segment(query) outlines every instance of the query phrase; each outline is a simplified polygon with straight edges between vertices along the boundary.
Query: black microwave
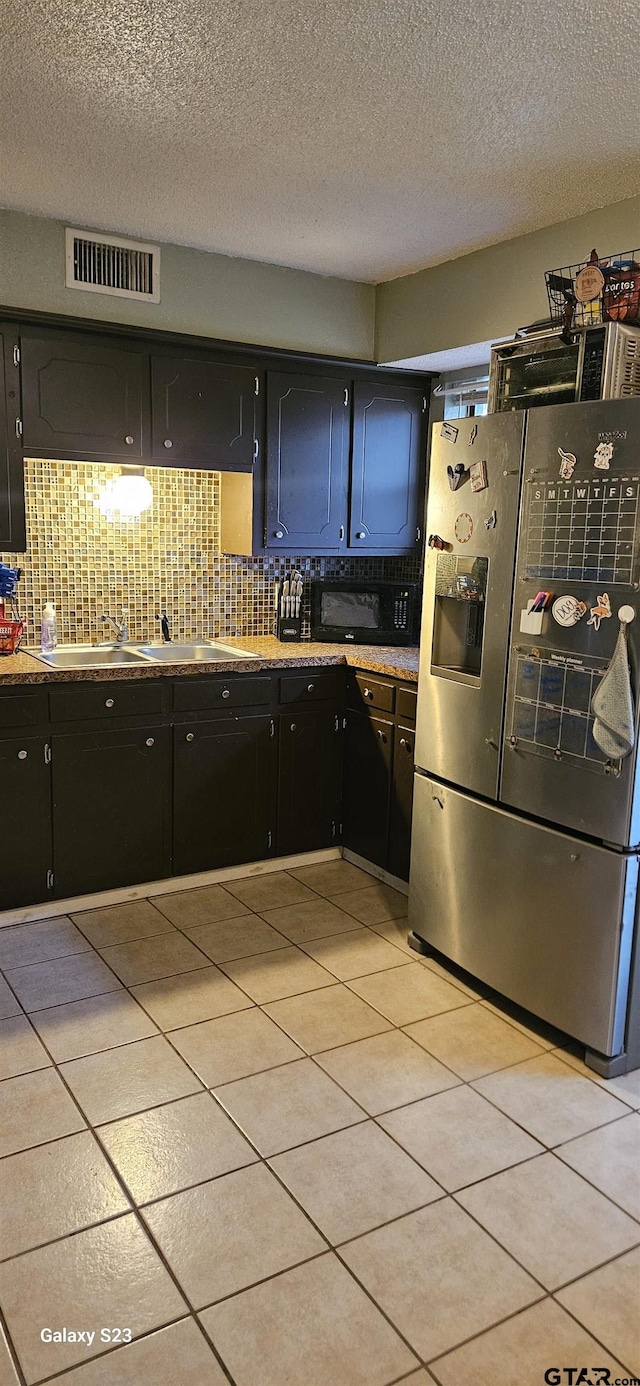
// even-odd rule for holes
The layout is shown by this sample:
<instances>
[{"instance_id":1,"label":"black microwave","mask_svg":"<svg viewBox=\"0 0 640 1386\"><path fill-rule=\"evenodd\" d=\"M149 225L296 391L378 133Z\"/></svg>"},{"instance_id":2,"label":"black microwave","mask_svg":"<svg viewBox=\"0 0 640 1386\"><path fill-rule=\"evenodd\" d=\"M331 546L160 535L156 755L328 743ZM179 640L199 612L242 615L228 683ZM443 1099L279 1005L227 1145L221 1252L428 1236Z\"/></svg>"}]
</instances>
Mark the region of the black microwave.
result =
<instances>
[{"instance_id":1,"label":"black microwave","mask_svg":"<svg viewBox=\"0 0 640 1386\"><path fill-rule=\"evenodd\" d=\"M419 588L417 583L399 583L379 581L360 582L345 580L311 581L311 640L378 645L410 645L417 643L419 615Z\"/></svg>"}]
</instances>

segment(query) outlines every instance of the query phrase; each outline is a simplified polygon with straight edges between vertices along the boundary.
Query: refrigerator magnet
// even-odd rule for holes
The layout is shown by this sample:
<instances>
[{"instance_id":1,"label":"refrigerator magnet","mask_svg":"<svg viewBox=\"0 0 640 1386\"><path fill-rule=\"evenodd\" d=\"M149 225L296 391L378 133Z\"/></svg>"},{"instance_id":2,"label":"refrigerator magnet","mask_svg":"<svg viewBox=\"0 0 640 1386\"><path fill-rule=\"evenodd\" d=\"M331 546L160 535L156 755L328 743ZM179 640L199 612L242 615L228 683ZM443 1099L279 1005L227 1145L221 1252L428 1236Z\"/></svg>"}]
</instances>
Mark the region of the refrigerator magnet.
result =
<instances>
[{"instance_id":1,"label":"refrigerator magnet","mask_svg":"<svg viewBox=\"0 0 640 1386\"><path fill-rule=\"evenodd\" d=\"M614 451L614 444L610 442L600 442L596 448L594 455L594 466L601 470L609 470Z\"/></svg>"},{"instance_id":2,"label":"refrigerator magnet","mask_svg":"<svg viewBox=\"0 0 640 1386\"><path fill-rule=\"evenodd\" d=\"M455 491L469 479L469 470L465 467L463 463L459 463L454 466L447 465L447 474L450 490Z\"/></svg>"},{"instance_id":3,"label":"refrigerator magnet","mask_svg":"<svg viewBox=\"0 0 640 1386\"><path fill-rule=\"evenodd\" d=\"M487 530L491 530L495 528L497 524L497 512L495 508L489 516L485 521L485 527Z\"/></svg>"},{"instance_id":4,"label":"refrigerator magnet","mask_svg":"<svg viewBox=\"0 0 640 1386\"><path fill-rule=\"evenodd\" d=\"M473 532L473 520L470 514L466 512L461 512L455 520L454 529L455 536L459 543L463 544L469 541Z\"/></svg>"},{"instance_id":5,"label":"refrigerator magnet","mask_svg":"<svg viewBox=\"0 0 640 1386\"><path fill-rule=\"evenodd\" d=\"M597 597L597 604L590 609L590 617L587 624L593 627L595 631L599 631L602 619L610 618L612 614L609 596L606 592Z\"/></svg>"},{"instance_id":6,"label":"refrigerator magnet","mask_svg":"<svg viewBox=\"0 0 640 1386\"><path fill-rule=\"evenodd\" d=\"M469 436L468 443L469 447L473 445L477 436L478 431L478 427L477 423L474 423Z\"/></svg>"},{"instance_id":7,"label":"refrigerator magnet","mask_svg":"<svg viewBox=\"0 0 640 1386\"><path fill-rule=\"evenodd\" d=\"M441 425L441 435L449 441L453 443L457 441L459 430L455 425L449 422L443 422Z\"/></svg>"},{"instance_id":8,"label":"refrigerator magnet","mask_svg":"<svg viewBox=\"0 0 640 1386\"><path fill-rule=\"evenodd\" d=\"M488 487L487 471L487 465L485 460L479 460L470 464L469 473L470 473L471 487L472 492L480 492Z\"/></svg>"},{"instance_id":9,"label":"refrigerator magnet","mask_svg":"<svg viewBox=\"0 0 640 1386\"><path fill-rule=\"evenodd\" d=\"M452 545L438 534L431 534L428 538L428 546L433 549L447 552L452 550Z\"/></svg>"},{"instance_id":10,"label":"refrigerator magnet","mask_svg":"<svg viewBox=\"0 0 640 1386\"><path fill-rule=\"evenodd\" d=\"M561 459L560 466L560 478L566 481L571 480L577 461L576 457L573 453L564 451L561 447L558 447L558 453Z\"/></svg>"},{"instance_id":11,"label":"refrigerator magnet","mask_svg":"<svg viewBox=\"0 0 640 1386\"><path fill-rule=\"evenodd\" d=\"M570 594L560 596L553 602L552 613L554 620L562 627L571 627L578 623L587 611L587 605Z\"/></svg>"}]
</instances>

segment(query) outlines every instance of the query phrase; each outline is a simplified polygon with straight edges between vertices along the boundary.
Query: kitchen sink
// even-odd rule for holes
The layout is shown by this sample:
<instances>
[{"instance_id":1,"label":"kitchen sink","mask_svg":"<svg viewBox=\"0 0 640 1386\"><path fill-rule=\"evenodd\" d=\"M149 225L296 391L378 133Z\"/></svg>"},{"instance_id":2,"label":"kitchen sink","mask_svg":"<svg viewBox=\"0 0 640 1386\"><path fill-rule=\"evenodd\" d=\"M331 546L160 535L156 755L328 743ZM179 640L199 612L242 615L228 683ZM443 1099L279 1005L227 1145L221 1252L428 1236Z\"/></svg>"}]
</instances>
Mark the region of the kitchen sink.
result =
<instances>
[{"instance_id":1,"label":"kitchen sink","mask_svg":"<svg viewBox=\"0 0 640 1386\"><path fill-rule=\"evenodd\" d=\"M26 649L25 653L53 668L66 669L123 666L134 666L151 662L147 655L130 647L105 647L73 645L74 646L58 646L54 651L44 652Z\"/></svg>"},{"instance_id":2,"label":"kitchen sink","mask_svg":"<svg viewBox=\"0 0 640 1386\"><path fill-rule=\"evenodd\" d=\"M25 653L51 667L65 670L102 667L128 667L152 663L203 663L251 658L251 653L214 642L208 643L170 643L163 645L150 645L97 646L83 645L59 646L50 653L26 649Z\"/></svg>"},{"instance_id":3,"label":"kitchen sink","mask_svg":"<svg viewBox=\"0 0 640 1386\"><path fill-rule=\"evenodd\" d=\"M250 653L215 642L207 643L186 643L170 642L161 646L145 645L135 647L146 657L156 662L180 663L185 662L191 662L195 663L228 660L234 658L242 659L251 658Z\"/></svg>"}]
</instances>

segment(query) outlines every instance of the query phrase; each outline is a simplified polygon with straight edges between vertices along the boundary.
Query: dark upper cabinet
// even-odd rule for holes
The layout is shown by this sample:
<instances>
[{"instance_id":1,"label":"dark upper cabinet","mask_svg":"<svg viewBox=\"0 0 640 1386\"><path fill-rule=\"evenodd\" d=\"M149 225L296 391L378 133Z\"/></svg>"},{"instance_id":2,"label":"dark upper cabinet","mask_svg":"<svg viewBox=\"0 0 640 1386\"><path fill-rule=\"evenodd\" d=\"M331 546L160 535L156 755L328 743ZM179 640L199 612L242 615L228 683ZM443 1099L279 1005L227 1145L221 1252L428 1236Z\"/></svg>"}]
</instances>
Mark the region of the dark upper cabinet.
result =
<instances>
[{"instance_id":1,"label":"dark upper cabinet","mask_svg":"<svg viewBox=\"0 0 640 1386\"><path fill-rule=\"evenodd\" d=\"M0 339L0 549L14 553L22 553L26 548L25 507L23 461L19 434L20 422L20 391L18 341L17 330L6 324Z\"/></svg>"},{"instance_id":2,"label":"dark upper cabinet","mask_svg":"<svg viewBox=\"0 0 640 1386\"><path fill-rule=\"evenodd\" d=\"M152 419L152 455L158 465L190 466L226 470L251 470L258 449L257 418L260 378L252 367L225 363L203 357L153 355L151 359Z\"/></svg>"},{"instance_id":3,"label":"dark upper cabinet","mask_svg":"<svg viewBox=\"0 0 640 1386\"><path fill-rule=\"evenodd\" d=\"M243 715L222 721L188 723L174 727L174 842L173 869L176 876L266 858L272 850L275 813L273 805L273 750L275 743L275 725L268 715Z\"/></svg>"},{"instance_id":4,"label":"dark upper cabinet","mask_svg":"<svg viewBox=\"0 0 640 1386\"><path fill-rule=\"evenodd\" d=\"M0 839L0 909L12 908L20 905L44 902L51 894L52 847L51 842L51 799L50 770L44 737L27 734L0 741L0 781L2 785L3 817Z\"/></svg>"},{"instance_id":5,"label":"dark upper cabinet","mask_svg":"<svg viewBox=\"0 0 640 1386\"><path fill-rule=\"evenodd\" d=\"M344 546L346 530L347 467L349 432L349 388L347 382L315 375L303 375L269 372L267 376L267 418L265 528L265 547L270 550L317 554L339 550Z\"/></svg>"},{"instance_id":6,"label":"dark upper cabinet","mask_svg":"<svg viewBox=\"0 0 640 1386\"><path fill-rule=\"evenodd\" d=\"M332 845L337 841L342 772L342 720L332 708L300 711L294 708L279 715L278 822L277 851L279 855L315 850Z\"/></svg>"},{"instance_id":7,"label":"dark upper cabinet","mask_svg":"<svg viewBox=\"0 0 640 1386\"><path fill-rule=\"evenodd\" d=\"M387 860L394 726L391 721L350 710L347 714L343 806L343 845L366 859L386 869Z\"/></svg>"},{"instance_id":8,"label":"dark upper cabinet","mask_svg":"<svg viewBox=\"0 0 640 1386\"><path fill-rule=\"evenodd\" d=\"M354 387L349 532L349 548L355 552L411 553L420 550L426 444L425 432L426 404L422 390L381 381L374 384L356 382Z\"/></svg>"},{"instance_id":9,"label":"dark upper cabinet","mask_svg":"<svg viewBox=\"0 0 640 1386\"><path fill-rule=\"evenodd\" d=\"M171 728L157 724L130 728L52 734L52 752L55 895L63 897L165 878L170 871Z\"/></svg>"},{"instance_id":10,"label":"dark upper cabinet","mask_svg":"<svg viewBox=\"0 0 640 1386\"><path fill-rule=\"evenodd\" d=\"M98 338L65 332L22 330L21 337L23 451L31 455L51 454L72 459L136 461L148 453L149 392L147 351L141 346L116 344L109 338Z\"/></svg>"},{"instance_id":11,"label":"dark upper cabinet","mask_svg":"<svg viewBox=\"0 0 640 1386\"><path fill-rule=\"evenodd\" d=\"M394 734L394 748L389 831L388 870L402 880L408 881L409 875L413 792L415 730L397 724Z\"/></svg>"}]
</instances>

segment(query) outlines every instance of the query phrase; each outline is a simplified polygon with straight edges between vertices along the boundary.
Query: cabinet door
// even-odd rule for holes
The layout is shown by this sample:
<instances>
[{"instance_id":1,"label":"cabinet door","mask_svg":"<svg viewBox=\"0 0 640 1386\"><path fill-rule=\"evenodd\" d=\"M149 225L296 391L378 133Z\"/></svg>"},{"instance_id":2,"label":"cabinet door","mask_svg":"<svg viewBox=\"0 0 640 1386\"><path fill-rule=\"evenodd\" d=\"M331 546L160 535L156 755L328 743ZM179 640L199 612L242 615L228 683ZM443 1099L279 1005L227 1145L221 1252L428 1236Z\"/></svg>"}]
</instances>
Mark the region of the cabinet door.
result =
<instances>
[{"instance_id":1,"label":"cabinet door","mask_svg":"<svg viewBox=\"0 0 640 1386\"><path fill-rule=\"evenodd\" d=\"M154 458L159 465L194 466L224 470L252 470L256 437L256 413L259 378L251 367L182 356L154 356L151 361L152 383L152 449Z\"/></svg>"},{"instance_id":2,"label":"cabinet door","mask_svg":"<svg viewBox=\"0 0 640 1386\"><path fill-rule=\"evenodd\" d=\"M422 391L382 382L375 385L355 384L349 539L349 547L359 552L412 553L420 549L425 457L425 436Z\"/></svg>"},{"instance_id":3,"label":"cabinet door","mask_svg":"<svg viewBox=\"0 0 640 1386\"><path fill-rule=\"evenodd\" d=\"M23 553L26 548L24 478L21 445L18 432L21 411L19 369L17 353L18 330L7 325L0 337L0 549L13 553Z\"/></svg>"},{"instance_id":4,"label":"cabinet door","mask_svg":"<svg viewBox=\"0 0 640 1386\"><path fill-rule=\"evenodd\" d=\"M147 451L148 403L148 356L143 350L73 334L41 331L37 333L23 332L21 336L23 415L23 450L32 455L55 454L64 458L137 460Z\"/></svg>"},{"instance_id":5,"label":"cabinet door","mask_svg":"<svg viewBox=\"0 0 640 1386\"><path fill-rule=\"evenodd\" d=\"M166 878L170 869L169 834L170 828L171 728L158 726L54 734L52 738L54 869L56 897L63 897Z\"/></svg>"},{"instance_id":6,"label":"cabinet door","mask_svg":"<svg viewBox=\"0 0 640 1386\"><path fill-rule=\"evenodd\" d=\"M405 881L409 880L413 786L415 731L399 725L395 728L389 840L388 869L392 874Z\"/></svg>"},{"instance_id":7,"label":"cabinet door","mask_svg":"<svg viewBox=\"0 0 640 1386\"><path fill-rule=\"evenodd\" d=\"M345 543L349 391L343 382L315 376L267 373L266 525L265 545L266 549L318 554L339 550Z\"/></svg>"},{"instance_id":8,"label":"cabinet door","mask_svg":"<svg viewBox=\"0 0 640 1386\"><path fill-rule=\"evenodd\" d=\"M2 822L0 834L0 909L7 909L22 905L45 902L51 894L50 871L52 864L51 835L51 797L50 768L45 759L45 737L19 736L0 742L0 782L2 786Z\"/></svg>"},{"instance_id":9,"label":"cabinet door","mask_svg":"<svg viewBox=\"0 0 640 1386\"><path fill-rule=\"evenodd\" d=\"M275 727L269 716L244 716L224 721L188 723L174 728L174 874L181 875L266 858L272 848L273 800Z\"/></svg>"},{"instance_id":10,"label":"cabinet door","mask_svg":"<svg viewBox=\"0 0 640 1386\"><path fill-rule=\"evenodd\" d=\"M343 805L343 837L344 845L364 858L384 868L387 864L389 817L394 727L390 721L351 711L347 713Z\"/></svg>"},{"instance_id":11,"label":"cabinet door","mask_svg":"<svg viewBox=\"0 0 640 1386\"><path fill-rule=\"evenodd\" d=\"M293 709L289 712L280 714L277 851L279 855L314 850L335 844L337 838L342 768L341 759L343 736L341 721L334 709L300 711Z\"/></svg>"}]
</instances>

